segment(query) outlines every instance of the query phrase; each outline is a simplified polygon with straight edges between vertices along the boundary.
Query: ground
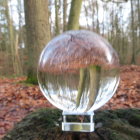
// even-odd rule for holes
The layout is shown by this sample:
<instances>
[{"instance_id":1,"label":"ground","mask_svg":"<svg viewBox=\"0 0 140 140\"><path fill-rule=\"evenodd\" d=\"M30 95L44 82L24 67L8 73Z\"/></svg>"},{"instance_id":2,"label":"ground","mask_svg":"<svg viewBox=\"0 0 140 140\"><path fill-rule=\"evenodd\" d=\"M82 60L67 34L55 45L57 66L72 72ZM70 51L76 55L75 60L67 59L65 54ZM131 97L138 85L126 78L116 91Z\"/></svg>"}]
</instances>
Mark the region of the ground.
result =
<instances>
[{"instance_id":1,"label":"ground","mask_svg":"<svg viewBox=\"0 0 140 140\"><path fill-rule=\"evenodd\" d=\"M28 85L24 83L21 82L27 78L25 77L19 77L17 78L0 78L0 138L4 136L8 131L12 129L15 123L18 122L28 114L34 111L39 108L45 107L54 108L45 98L40 91L38 86ZM102 109L110 109L131 108L140 108L140 66L130 65L132 66L122 66L120 71L120 75L121 79L119 86L116 93L113 97L107 104L102 107Z\"/></svg>"}]
</instances>

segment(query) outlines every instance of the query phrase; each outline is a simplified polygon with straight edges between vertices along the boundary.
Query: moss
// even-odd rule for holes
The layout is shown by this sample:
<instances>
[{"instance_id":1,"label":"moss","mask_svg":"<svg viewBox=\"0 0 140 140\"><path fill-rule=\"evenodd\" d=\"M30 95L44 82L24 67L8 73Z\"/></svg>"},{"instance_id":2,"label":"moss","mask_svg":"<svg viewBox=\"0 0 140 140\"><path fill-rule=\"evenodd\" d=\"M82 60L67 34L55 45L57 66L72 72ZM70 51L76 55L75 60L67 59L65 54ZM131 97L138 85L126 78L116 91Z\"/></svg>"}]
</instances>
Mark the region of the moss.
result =
<instances>
[{"instance_id":1,"label":"moss","mask_svg":"<svg viewBox=\"0 0 140 140\"><path fill-rule=\"evenodd\" d=\"M38 84L37 76L37 72L31 69L27 71L29 72L28 73L27 80L24 82L36 85Z\"/></svg>"},{"instance_id":2,"label":"moss","mask_svg":"<svg viewBox=\"0 0 140 140\"><path fill-rule=\"evenodd\" d=\"M103 110L105 111L99 111L95 112L95 118L94 116L95 122L95 123L100 122L104 123L107 122L109 121L107 120L114 119L118 119L118 117L116 113L112 113L108 110Z\"/></svg>"},{"instance_id":3,"label":"moss","mask_svg":"<svg viewBox=\"0 0 140 140\"><path fill-rule=\"evenodd\" d=\"M131 137L132 135L132 137L137 139L140 138L140 129L138 128L136 128L125 122L122 122L124 121L117 119L119 120L113 120L108 122L108 125L105 126L108 127L119 132L127 135Z\"/></svg>"},{"instance_id":4,"label":"moss","mask_svg":"<svg viewBox=\"0 0 140 140\"><path fill-rule=\"evenodd\" d=\"M37 77L30 77L32 76L28 77L26 81L24 82L27 83L37 85L38 85Z\"/></svg>"},{"instance_id":5,"label":"moss","mask_svg":"<svg viewBox=\"0 0 140 140\"><path fill-rule=\"evenodd\" d=\"M110 110L102 111L97 111L95 114L95 122L96 126L95 132L89 133L82 133L62 132L61 129L61 123L62 119L61 115L61 111L60 111L56 109L41 109L37 111L32 113L27 116L20 122L15 126L15 128L4 137L3 140L55 140L83 140L81 139L90 140L139 140L140 136L140 128L138 125L134 125L131 121L133 120L129 118L133 116L138 120L139 120L139 114L140 110L138 109L115 110L115 111ZM75 121L73 117L71 118L72 117L68 118L73 121ZM75 120L77 121L77 117L75 117L76 119ZM88 119L90 118L84 118L86 119L84 120ZM98 125L100 123L103 125Z\"/></svg>"},{"instance_id":6,"label":"moss","mask_svg":"<svg viewBox=\"0 0 140 140\"><path fill-rule=\"evenodd\" d=\"M115 130L113 130L109 128L101 128L97 130L97 132L100 136L102 140L137 140L132 137L125 134L119 132Z\"/></svg>"},{"instance_id":7,"label":"moss","mask_svg":"<svg viewBox=\"0 0 140 140\"><path fill-rule=\"evenodd\" d=\"M52 137L54 135L54 131L53 129L54 127L56 132L57 131L56 129L57 125L60 125L60 121L59 121L61 114L61 112L55 109L41 109L36 112L32 113L24 118L21 122L17 124L13 130L7 134L7 136L3 139L6 140L23 140L38 139L44 139L45 136L46 138L48 131L50 136L52 133ZM58 129L59 131L59 128Z\"/></svg>"},{"instance_id":8,"label":"moss","mask_svg":"<svg viewBox=\"0 0 140 140\"><path fill-rule=\"evenodd\" d=\"M131 125L135 126L140 127L140 110L138 109L132 108L134 109L126 109L124 110L120 109L115 111L115 112L119 118L127 120Z\"/></svg>"}]
</instances>

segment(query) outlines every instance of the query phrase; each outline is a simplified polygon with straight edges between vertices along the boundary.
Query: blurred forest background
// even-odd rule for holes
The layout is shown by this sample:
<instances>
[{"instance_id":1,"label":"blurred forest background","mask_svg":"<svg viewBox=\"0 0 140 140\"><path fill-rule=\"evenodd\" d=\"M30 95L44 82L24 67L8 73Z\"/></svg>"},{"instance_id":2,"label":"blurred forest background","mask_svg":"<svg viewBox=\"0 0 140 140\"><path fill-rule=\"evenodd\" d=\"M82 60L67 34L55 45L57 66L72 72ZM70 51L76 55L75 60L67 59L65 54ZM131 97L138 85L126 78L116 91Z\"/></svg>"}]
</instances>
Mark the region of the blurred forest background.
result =
<instances>
[{"instance_id":1,"label":"blurred forest background","mask_svg":"<svg viewBox=\"0 0 140 140\"><path fill-rule=\"evenodd\" d=\"M97 32L107 39L110 40L109 41L118 53L120 58L120 62L122 65L127 64L140 64L140 0L72 0L74 1L68 0L0 0L0 75L5 76L13 75L15 76L26 75L28 76L33 74L36 69L39 55L41 51L45 46L49 40L67 30L76 29L85 29ZM79 20L79 24L75 22ZM78 11L80 17L78 17ZM74 21L74 23L71 22Z\"/></svg>"}]
</instances>

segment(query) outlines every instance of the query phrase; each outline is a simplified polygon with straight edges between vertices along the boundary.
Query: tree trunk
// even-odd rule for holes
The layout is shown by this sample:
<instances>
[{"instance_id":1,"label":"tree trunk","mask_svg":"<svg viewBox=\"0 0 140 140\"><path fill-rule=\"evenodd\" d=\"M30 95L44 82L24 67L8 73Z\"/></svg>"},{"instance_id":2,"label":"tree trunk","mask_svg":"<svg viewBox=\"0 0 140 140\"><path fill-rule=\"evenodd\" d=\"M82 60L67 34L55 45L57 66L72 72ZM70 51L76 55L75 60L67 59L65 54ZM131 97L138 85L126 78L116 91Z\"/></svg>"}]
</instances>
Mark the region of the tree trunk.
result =
<instances>
[{"instance_id":1,"label":"tree trunk","mask_svg":"<svg viewBox=\"0 0 140 140\"><path fill-rule=\"evenodd\" d=\"M82 0L72 0L71 5L70 14L69 15L68 26L68 30L78 30L79 28L79 20L82 3Z\"/></svg>"},{"instance_id":2,"label":"tree trunk","mask_svg":"<svg viewBox=\"0 0 140 140\"><path fill-rule=\"evenodd\" d=\"M61 129L61 122L62 118L61 115L61 111L60 111L56 109L42 109L40 110L30 114L17 124L16 125L14 129L5 136L2 140L139 140L140 136L140 109L127 109L123 110L123 109L119 110L111 111L113 110L108 110L95 112L95 118L94 116L95 124L95 131L90 133L78 132L75 133L71 132L62 132ZM74 118L70 118L72 119L76 118L75 116ZM89 118L85 118L85 120L88 119Z\"/></svg>"},{"instance_id":3,"label":"tree trunk","mask_svg":"<svg viewBox=\"0 0 140 140\"><path fill-rule=\"evenodd\" d=\"M134 25L134 6L133 8L134 4L133 6L133 0L129 0L131 1L131 27L132 37L131 35L132 39L132 59L131 63L134 64L135 64L135 49L136 45L135 42L135 38Z\"/></svg>"},{"instance_id":4,"label":"tree trunk","mask_svg":"<svg viewBox=\"0 0 140 140\"><path fill-rule=\"evenodd\" d=\"M66 22L67 16L67 0L63 0L63 31L66 31L67 29L67 24L66 26L67 20Z\"/></svg>"},{"instance_id":5,"label":"tree trunk","mask_svg":"<svg viewBox=\"0 0 140 140\"><path fill-rule=\"evenodd\" d=\"M26 44L28 49L28 61L29 59L28 66L28 73L27 82L33 83L33 84L37 83L37 75L36 77L37 71L37 66L39 55L41 51L50 39L50 32L48 12L48 0L24 0L25 17L26 27L26 34L27 40Z\"/></svg>"},{"instance_id":6,"label":"tree trunk","mask_svg":"<svg viewBox=\"0 0 140 140\"><path fill-rule=\"evenodd\" d=\"M138 33L139 37L139 42L140 40L140 0L138 0L137 4L138 14L138 22L139 20L138 25L138 29L139 29Z\"/></svg>"},{"instance_id":7,"label":"tree trunk","mask_svg":"<svg viewBox=\"0 0 140 140\"><path fill-rule=\"evenodd\" d=\"M99 18L98 20L99 16L99 8L98 1L96 1L96 9L97 13L96 26L96 32L99 33L100 33L100 26L99 28L100 24L99 26L100 22L99 24Z\"/></svg>"},{"instance_id":8,"label":"tree trunk","mask_svg":"<svg viewBox=\"0 0 140 140\"><path fill-rule=\"evenodd\" d=\"M17 5L17 10L19 18L18 27L19 28L18 31L18 48L20 48L20 50L22 50L23 50L23 51L21 51L20 52L20 57L19 55L20 61L20 66L22 75L23 74L25 74L25 72L22 72L26 70L22 68L24 68L24 62L25 64L23 57L24 59L24 51L23 46L22 46L24 42L24 35L25 37L23 30L23 21L24 19L22 13L23 15L23 8L22 1L21 0L17 0L18 6Z\"/></svg>"},{"instance_id":9,"label":"tree trunk","mask_svg":"<svg viewBox=\"0 0 140 140\"><path fill-rule=\"evenodd\" d=\"M60 27L59 22L60 19L59 18L59 4L61 3L57 3L60 1L56 0L55 1L55 36L60 34L60 30L59 25Z\"/></svg>"},{"instance_id":10,"label":"tree trunk","mask_svg":"<svg viewBox=\"0 0 140 140\"><path fill-rule=\"evenodd\" d=\"M21 68L20 59L18 59L19 57L18 48L18 44L16 36L17 36L15 32L14 31L13 21L11 16L10 15L10 10L8 4L9 6L8 0L5 0L5 9L7 22L8 28L9 40L10 44L11 58L13 67L13 71L15 75L20 75L22 72Z\"/></svg>"},{"instance_id":11,"label":"tree trunk","mask_svg":"<svg viewBox=\"0 0 140 140\"><path fill-rule=\"evenodd\" d=\"M87 27L85 27L89 30L90 30L90 26L88 22L89 12L88 13L89 7L86 6L86 1L84 1L84 10L86 23Z\"/></svg>"}]
</instances>

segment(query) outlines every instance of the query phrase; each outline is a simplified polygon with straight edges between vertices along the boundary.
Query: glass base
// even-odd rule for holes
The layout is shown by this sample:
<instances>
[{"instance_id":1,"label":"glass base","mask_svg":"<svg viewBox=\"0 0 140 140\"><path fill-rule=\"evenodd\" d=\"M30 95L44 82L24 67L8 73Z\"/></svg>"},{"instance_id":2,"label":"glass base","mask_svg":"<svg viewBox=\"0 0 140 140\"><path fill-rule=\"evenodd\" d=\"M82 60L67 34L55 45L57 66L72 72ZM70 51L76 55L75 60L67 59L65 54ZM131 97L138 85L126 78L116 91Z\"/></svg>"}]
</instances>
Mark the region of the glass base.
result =
<instances>
[{"instance_id":1,"label":"glass base","mask_svg":"<svg viewBox=\"0 0 140 140\"><path fill-rule=\"evenodd\" d=\"M93 132L94 130L94 126L93 117L94 113L93 112L87 113L78 114L76 113L69 113L63 112L63 118L62 127L62 131L66 131L81 132ZM73 115L80 115L84 116L82 115L90 116L90 122L67 122L66 120L66 116L72 116Z\"/></svg>"}]
</instances>

